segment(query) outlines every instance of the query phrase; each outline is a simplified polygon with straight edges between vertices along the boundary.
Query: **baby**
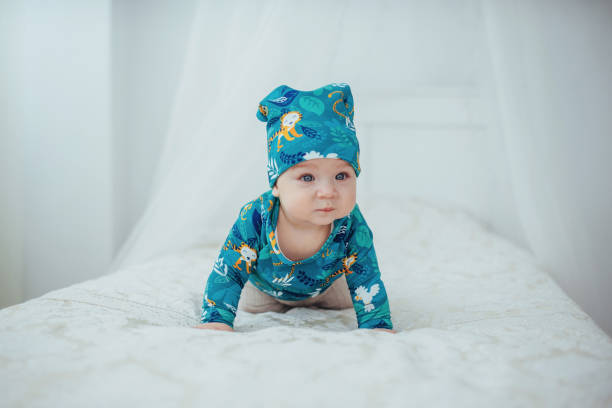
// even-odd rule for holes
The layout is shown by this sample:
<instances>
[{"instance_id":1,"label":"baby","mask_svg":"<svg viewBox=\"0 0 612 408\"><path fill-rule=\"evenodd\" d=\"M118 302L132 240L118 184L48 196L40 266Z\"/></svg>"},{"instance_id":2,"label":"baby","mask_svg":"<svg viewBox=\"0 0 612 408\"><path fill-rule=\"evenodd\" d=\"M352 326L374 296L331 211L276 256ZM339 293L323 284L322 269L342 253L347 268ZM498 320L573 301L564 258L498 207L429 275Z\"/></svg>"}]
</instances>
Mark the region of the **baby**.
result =
<instances>
[{"instance_id":1,"label":"baby","mask_svg":"<svg viewBox=\"0 0 612 408\"><path fill-rule=\"evenodd\" d=\"M335 83L310 91L299 91L284 85L277 87L260 102L256 117L267 124L268 176L271 189L243 206L221 250L205 287L200 328L232 331L237 309L253 313L272 311L283 313L293 307L315 306L326 309L354 308L359 328L373 329L394 332L387 295L381 278L370 230L356 202L356 179L360 172L359 147L353 123L353 100L349 85L342 83Z\"/></svg>"}]
</instances>

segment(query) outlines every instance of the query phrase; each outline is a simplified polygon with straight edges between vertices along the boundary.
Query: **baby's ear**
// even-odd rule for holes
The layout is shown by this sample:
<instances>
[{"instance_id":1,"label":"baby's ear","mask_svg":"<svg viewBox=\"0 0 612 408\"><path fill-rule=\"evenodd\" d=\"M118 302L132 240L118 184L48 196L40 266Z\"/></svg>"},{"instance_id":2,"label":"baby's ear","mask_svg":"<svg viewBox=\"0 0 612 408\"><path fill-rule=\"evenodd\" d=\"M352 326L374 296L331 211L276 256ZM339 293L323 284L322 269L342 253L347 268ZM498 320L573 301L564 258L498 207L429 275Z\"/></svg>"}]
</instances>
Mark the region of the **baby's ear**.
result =
<instances>
[{"instance_id":1,"label":"baby's ear","mask_svg":"<svg viewBox=\"0 0 612 408\"><path fill-rule=\"evenodd\" d=\"M279 196L278 189L276 185L277 184L275 184L272 189L272 194L273 196L278 198Z\"/></svg>"}]
</instances>

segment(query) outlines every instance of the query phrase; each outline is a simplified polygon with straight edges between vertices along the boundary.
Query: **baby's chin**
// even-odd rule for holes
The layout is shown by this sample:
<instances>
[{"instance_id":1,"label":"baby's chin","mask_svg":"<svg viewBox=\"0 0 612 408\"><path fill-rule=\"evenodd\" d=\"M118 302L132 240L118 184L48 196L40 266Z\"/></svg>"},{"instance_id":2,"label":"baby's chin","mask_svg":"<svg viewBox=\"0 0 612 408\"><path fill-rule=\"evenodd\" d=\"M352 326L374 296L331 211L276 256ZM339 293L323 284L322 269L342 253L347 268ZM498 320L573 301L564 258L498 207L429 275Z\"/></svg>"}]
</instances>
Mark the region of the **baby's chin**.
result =
<instances>
[{"instance_id":1,"label":"baby's chin","mask_svg":"<svg viewBox=\"0 0 612 408\"><path fill-rule=\"evenodd\" d=\"M315 211L314 217L311 217L311 222L318 225L328 225L334 221L334 220L342 218L346 216L342 211L335 210L333 211L327 212Z\"/></svg>"}]
</instances>

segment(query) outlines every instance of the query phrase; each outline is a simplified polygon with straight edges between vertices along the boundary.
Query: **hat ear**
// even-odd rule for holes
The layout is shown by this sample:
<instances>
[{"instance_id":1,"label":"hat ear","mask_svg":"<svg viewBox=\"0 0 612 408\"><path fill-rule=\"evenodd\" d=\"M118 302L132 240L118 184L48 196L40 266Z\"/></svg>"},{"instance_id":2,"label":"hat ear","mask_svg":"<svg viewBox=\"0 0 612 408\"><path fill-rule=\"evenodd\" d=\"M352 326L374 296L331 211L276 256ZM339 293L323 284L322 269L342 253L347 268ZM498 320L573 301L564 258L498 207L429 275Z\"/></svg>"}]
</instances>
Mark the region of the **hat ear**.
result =
<instances>
[{"instance_id":1,"label":"hat ear","mask_svg":"<svg viewBox=\"0 0 612 408\"><path fill-rule=\"evenodd\" d=\"M326 89L331 89L331 91L328 95L329 98L333 97L332 109L336 113L352 123L354 112L354 105L353 98L350 86L346 83L334 83L327 86Z\"/></svg>"},{"instance_id":2,"label":"hat ear","mask_svg":"<svg viewBox=\"0 0 612 408\"><path fill-rule=\"evenodd\" d=\"M261 100L258 107L257 116L258 119L263 122L268 122L270 118L270 109L275 111L279 108L285 108L290 104L291 104L299 92L285 85L280 85L270 92L265 98Z\"/></svg>"},{"instance_id":3,"label":"hat ear","mask_svg":"<svg viewBox=\"0 0 612 408\"><path fill-rule=\"evenodd\" d=\"M256 114L258 119L263 122L267 122L268 121L268 117L269 109L267 103L266 103L262 101L259 105L258 108L257 114Z\"/></svg>"},{"instance_id":4,"label":"hat ear","mask_svg":"<svg viewBox=\"0 0 612 408\"><path fill-rule=\"evenodd\" d=\"M352 121L353 120L354 112L354 105L352 93L349 85L347 83L343 90L344 95L343 100L347 114L351 120Z\"/></svg>"}]
</instances>

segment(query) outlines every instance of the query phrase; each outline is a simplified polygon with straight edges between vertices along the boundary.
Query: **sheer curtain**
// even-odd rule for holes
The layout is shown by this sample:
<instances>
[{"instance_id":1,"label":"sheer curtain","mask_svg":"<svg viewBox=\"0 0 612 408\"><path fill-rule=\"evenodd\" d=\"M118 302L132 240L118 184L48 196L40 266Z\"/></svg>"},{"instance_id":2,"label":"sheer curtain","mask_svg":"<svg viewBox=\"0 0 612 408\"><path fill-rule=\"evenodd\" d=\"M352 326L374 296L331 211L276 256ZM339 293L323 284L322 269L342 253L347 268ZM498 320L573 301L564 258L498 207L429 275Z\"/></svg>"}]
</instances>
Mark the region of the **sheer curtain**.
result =
<instances>
[{"instance_id":1,"label":"sheer curtain","mask_svg":"<svg viewBox=\"0 0 612 408\"><path fill-rule=\"evenodd\" d=\"M498 128L505 141L519 214L528 244L543 268L547 270L567 293L583 307L608 333L612 333L611 303L609 293L612 288L612 254L609 247L612 237L612 190L610 186L612 143L612 45L608 39L612 38L612 3L604 1L581 2L580 1L482 2L484 30L491 67L492 106L496 106Z\"/></svg>"},{"instance_id":2,"label":"sheer curtain","mask_svg":"<svg viewBox=\"0 0 612 408\"><path fill-rule=\"evenodd\" d=\"M239 2L200 2L194 23L180 88L178 92L165 147L159 167L151 200L144 214L115 260L112 270L142 261L150 257L204 242L216 243L226 233L228 222L236 216L235 203L246 202L268 188L266 180L266 162L265 125L255 118L258 101L280 83L292 84L298 89L335 81L348 81L355 73L334 69L331 62L349 45L341 43L342 33L354 3L348 1L303 3L279 1Z\"/></svg>"},{"instance_id":3,"label":"sheer curtain","mask_svg":"<svg viewBox=\"0 0 612 408\"><path fill-rule=\"evenodd\" d=\"M569 294L606 329L612 332L612 322L605 312L612 306L606 294L612 287L609 271L612 263L609 253L612 199L609 186L612 123L610 118L612 87L611 8L608 2L551 1L531 2L499 1L459 1L405 2L325 1L303 2L263 0L259 2L236 1L199 3L165 146L150 203L113 264L112 271L161 255L203 244L218 245L241 205L267 189L264 125L254 118L258 101L277 85L284 83L299 89L314 88L330 82L350 82L354 92L393 94L399 92L426 92L430 85L458 82L471 85L479 94L490 137L501 138L505 147L518 216L528 248ZM359 110L357 101L355 122L359 136Z\"/></svg>"},{"instance_id":4,"label":"sheer curtain","mask_svg":"<svg viewBox=\"0 0 612 408\"><path fill-rule=\"evenodd\" d=\"M355 84L353 92L387 93L412 92L437 81L453 82L454 77L463 83L471 81L471 56L456 55L456 48L451 42L448 52L443 53L429 48L438 45L439 37L435 37L423 48L419 34L435 26L445 29L443 38L464 47L470 36L458 35L462 24L473 24L478 3L470 1L459 4L447 1L424 5L419 2L392 2L377 4L364 1L315 1L306 3L293 1L263 1L256 4L246 1L212 2L200 2L195 18L181 82L151 200L141 219L115 260L112 270L142 261L154 256L206 242L217 244L236 215L236 204L248 201L267 189L265 125L255 118L257 102L278 84L286 83L298 89L311 89L335 81ZM436 10L445 7L445 21L435 21ZM457 57L461 62L450 66Z\"/></svg>"}]
</instances>

